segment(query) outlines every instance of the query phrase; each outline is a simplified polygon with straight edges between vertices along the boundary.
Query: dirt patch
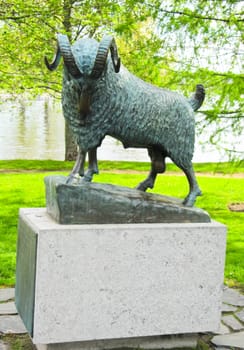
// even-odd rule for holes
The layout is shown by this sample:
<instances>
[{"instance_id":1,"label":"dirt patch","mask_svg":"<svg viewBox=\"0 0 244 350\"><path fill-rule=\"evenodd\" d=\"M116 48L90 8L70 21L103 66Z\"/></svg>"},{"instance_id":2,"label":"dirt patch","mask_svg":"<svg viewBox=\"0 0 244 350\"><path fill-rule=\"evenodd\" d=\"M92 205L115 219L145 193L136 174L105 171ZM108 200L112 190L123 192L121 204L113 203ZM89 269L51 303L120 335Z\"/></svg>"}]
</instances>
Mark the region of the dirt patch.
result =
<instances>
[{"instance_id":1,"label":"dirt patch","mask_svg":"<svg viewBox=\"0 0 244 350\"><path fill-rule=\"evenodd\" d=\"M0 347L2 350L1 346L1 342L2 340L2 344L6 346L2 348L4 349L5 348L9 350L36 350L36 348L28 334L10 334L8 335L0 335Z\"/></svg>"},{"instance_id":2,"label":"dirt patch","mask_svg":"<svg viewBox=\"0 0 244 350\"><path fill-rule=\"evenodd\" d=\"M244 212L244 202L242 203L232 203L228 205L228 207L230 211L239 212Z\"/></svg>"}]
</instances>

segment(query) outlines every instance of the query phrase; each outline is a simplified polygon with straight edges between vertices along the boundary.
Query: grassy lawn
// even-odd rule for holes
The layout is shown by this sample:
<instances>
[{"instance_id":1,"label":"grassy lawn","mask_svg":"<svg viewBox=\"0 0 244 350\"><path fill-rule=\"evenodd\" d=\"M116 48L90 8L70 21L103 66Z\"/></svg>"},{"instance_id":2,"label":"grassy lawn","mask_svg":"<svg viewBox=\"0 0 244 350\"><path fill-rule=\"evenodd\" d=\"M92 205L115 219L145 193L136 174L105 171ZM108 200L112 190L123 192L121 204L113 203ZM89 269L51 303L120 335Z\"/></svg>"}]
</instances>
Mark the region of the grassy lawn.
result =
<instances>
[{"instance_id":1,"label":"grassy lawn","mask_svg":"<svg viewBox=\"0 0 244 350\"><path fill-rule=\"evenodd\" d=\"M1 184L0 201L1 205L0 218L0 286L13 286L15 282L16 239L17 235L18 209L22 207L45 207L44 186L43 180L46 175L60 173L66 174L73 167L69 162L41 161L0 161L0 178ZM244 175L243 162L234 164L223 163L219 164L196 164L195 168L198 173L198 180L204 196L198 197L196 205L208 211L213 219L228 225L228 237L225 276L227 283L232 286L244 286L244 212L232 212L228 210L228 204L234 202L244 202ZM149 164L145 163L113 162L100 162L100 175L95 177L94 181L111 183L133 187L145 178L145 174L141 173L132 174L128 173L104 172L102 171L127 170L137 170L144 171L149 168ZM153 192L184 198L188 190L188 186L185 176L180 176L182 172L177 172L173 165L169 165L168 170L176 172L170 175L159 175ZM218 175L221 174L231 174L240 172L240 177Z\"/></svg>"},{"instance_id":2,"label":"grassy lawn","mask_svg":"<svg viewBox=\"0 0 244 350\"><path fill-rule=\"evenodd\" d=\"M45 160L0 160L0 171L33 171L70 171L72 167L72 162L63 161ZM194 166L196 172L204 173L219 174L223 174L244 173L244 160L240 161L231 163L228 162L218 163L195 163ZM130 162L122 161L124 162L114 161L99 161L99 166L100 170L110 171L117 170L127 170L148 171L150 166L148 162ZM170 162L167 166L167 171L180 172L182 171Z\"/></svg>"}]
</instances>

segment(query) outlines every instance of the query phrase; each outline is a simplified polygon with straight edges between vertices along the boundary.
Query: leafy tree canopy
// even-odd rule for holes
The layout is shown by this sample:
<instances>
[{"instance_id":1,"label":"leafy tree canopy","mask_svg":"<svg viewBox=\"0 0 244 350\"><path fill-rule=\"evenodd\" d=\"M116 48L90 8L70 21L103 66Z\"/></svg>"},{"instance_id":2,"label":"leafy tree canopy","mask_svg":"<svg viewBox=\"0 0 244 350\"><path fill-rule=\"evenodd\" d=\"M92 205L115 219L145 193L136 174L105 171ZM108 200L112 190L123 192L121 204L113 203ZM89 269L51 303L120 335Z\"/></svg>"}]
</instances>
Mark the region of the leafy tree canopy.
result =
<instances>
[{"instance_id":1,"label":"leafy tree canopy","mask_svg":"<svg viewBox=\"0 0 244 350\"><path fill-rule=\"evenodd\" d=\"M0 91L15 93L29 92L34 95L49 91L50 93L59 92L61 88L61 68L52 74L47 71L43 63L43 57L52 55L56 45L56 32L68 33L71 42L84 35L100 38L105 32L115 34L123 62L129 69L144 79L160 86L177 90L188 95L194 90L195 84L200 83L205 85L207 96L202 116L197 116L199 130L203 130L207 124L213 123L212 143L220 143L219 136L232 134L237 135L243 132L243 99L244 83L242 66L244 49L243 44L244 22L243 1L229 0L168 0L164 1L154 0L39 0L0 0ZM238 146L233 151L241 157Z\"/></svg>"},{"instance_id":2,"label":"leafy tree canopy","mask_svg":"<svg viewBox=\"0 0 244 350\"><path fill-rule=\"evenodd\" d=\"M169 0L157 7L157 19L159 35L163 40L162 55L170 55L169 67L175 70L169 85L181 86L183 90L189 90L189 84L200 82L204 84L207 94L206 101L202 109L204 116L199 123L199 129L203 131L210 122L213 130L211 141L216 144L220 144L220 139L224 140L229 138L231 133L239 136L243 133L244 121L243 101L244 83L243 67L244 47L243 43L244 23L243 1L229 0L197 0L189 1L181 0L177 1ZM238 145L233 145L232 154L243 158L244 150L239 149Z\"/></svg>"}]
</instances>

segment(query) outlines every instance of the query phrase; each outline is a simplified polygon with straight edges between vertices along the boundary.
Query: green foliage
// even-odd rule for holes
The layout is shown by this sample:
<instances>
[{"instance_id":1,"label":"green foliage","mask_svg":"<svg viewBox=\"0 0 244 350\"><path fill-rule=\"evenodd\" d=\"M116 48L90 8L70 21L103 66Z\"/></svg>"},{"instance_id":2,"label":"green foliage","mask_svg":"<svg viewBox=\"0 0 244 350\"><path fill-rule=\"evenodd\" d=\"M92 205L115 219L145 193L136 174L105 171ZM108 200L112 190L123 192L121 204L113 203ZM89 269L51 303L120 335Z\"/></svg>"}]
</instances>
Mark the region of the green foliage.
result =
<instances>
[{"instance_id":1,"label":"green foliage","mask_svg":"<svg viewBox=\"0 0 244 350\"><path fill-rule=\"evenodd\" d=\"M213 124L210 142L225 148L224 141L229 135L240 136L244 129L243 114L243 101L244 81L242 61L244 23L243 19L242 0L169 0L165 1L153 0L106 0L102 1L96 0L42 0L0 0L0 68L1 80L0 91L11 93L28 93L35 95L46 92L59 94L61 89L61 67L50 75L43 63L44 54L50 58L56 48L56 32L67 33L72 41L82 36L93 36L99 39L105 32L114 34L117 39L123 63L133 72L144 79L157 85L177 90L189 97L197 83L204 84L207 94L206 100L201 110L202 115L196 117L198 130L204 132L207 125ZM243 152L234 143L231 155L243 158Z\"/></svg>"},{"instance_id":2,"label":"green foliage","mask_svg":"<svg viewBox=\"0 0 244 350\"><path fill-rule=\"evenodd\" d=\"M215 0L169 0L158 6L158 25L163 44L162 54L166 57L170 57L169 66L171 79L168 84L189 93L189 86L193 86L197 83L202 83L206 89L206 100L201 110L204 116L198 123L198 130L204 131L207 125L212 124L213 131L210 140L213 144L225 147L225 139L231 135L240 136L244 129L243 98L244 85L243 64L241 58L243 54L243 34L244 26L242 1L232 0L221 1ZM243 153L238 144L233 146L231 155L243 158Z\"/></svg>"},{"instance_id":3,"label":"green foliage","mask_svg":"<svg viewBox=\"0 0 244 350\"><path fill-rule=\"evenodd\" d=\"M74 0L46 0L42 1L36 0L27 0L24 2L20 0L0 0L0 71L2 75L2 82L0 89L4 92L26 93L30 92L33 95L45 92L60 92L61 88L61 68L51 76L44 65L44 55L51 56L56 46L56 32L67 33L72 42L81 36L93 36L100 37L105 32L130 33L139 21L143 21L150 13L143 1L138 0L124 1L117 1L107 0L103 1L93 0L78 1Z\"/></svg>"}]
</instances>

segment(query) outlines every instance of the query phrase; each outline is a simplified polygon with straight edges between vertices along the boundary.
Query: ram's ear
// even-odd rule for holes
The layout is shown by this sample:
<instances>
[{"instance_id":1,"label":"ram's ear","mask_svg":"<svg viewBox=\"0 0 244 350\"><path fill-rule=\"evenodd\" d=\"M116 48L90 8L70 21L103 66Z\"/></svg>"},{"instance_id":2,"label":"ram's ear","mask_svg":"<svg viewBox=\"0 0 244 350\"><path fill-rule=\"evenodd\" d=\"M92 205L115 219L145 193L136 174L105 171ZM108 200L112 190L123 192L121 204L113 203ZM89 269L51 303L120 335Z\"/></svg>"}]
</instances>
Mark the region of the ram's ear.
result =
<instances>
[{"instance_id":1,"label":"ram's ear","mask_svg":"<svg viewBox=\"0 0 244 350\"><path fill-rule=\"evenodd\" d=\"M97 53L91 75L92 78L99 78L101 75L105 67L109 50L111 50L111 56L114 68L116 73L118 73L120 69L120 59L118 55L118 53L117 46L113 37L109 36L104 36L99 45Z\"/></svg>"}]
</instances>

